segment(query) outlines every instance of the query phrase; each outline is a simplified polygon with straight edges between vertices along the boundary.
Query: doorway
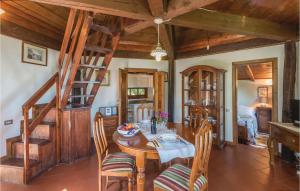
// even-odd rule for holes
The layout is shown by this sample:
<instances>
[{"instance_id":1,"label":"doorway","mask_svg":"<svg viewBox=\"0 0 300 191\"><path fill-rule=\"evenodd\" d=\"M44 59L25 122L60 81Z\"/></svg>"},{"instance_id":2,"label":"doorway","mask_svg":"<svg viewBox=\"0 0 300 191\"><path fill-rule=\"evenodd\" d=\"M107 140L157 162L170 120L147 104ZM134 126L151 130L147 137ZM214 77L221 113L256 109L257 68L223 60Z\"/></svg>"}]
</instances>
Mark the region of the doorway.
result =
<instances>
[{"instance_id":1,"label":"doorway","mask_svg":"<svg viewBox=\"0 0 300 191\"><path fill-rule=\"evenodd\" d=\"M278 121L278 79L277 58L268 58L266 59L252 60L233 63L232 72L232 76L233 82L232 86L233 130L233 144L236 145L239 143L251 144L256 145L260 141L266 142L266 139L259 135L267 135L268 131L268 121Z\"/></svg>"},{"instance_id":2,"label":"doorway","mask_svg":"<svg viewBox=\"0 0 300 191\"><path fill-rule=\"evenodd\" d=\"M165 111L165 76L165 72L158 71L155 69L129 68L124 69L120 69L119 72L119 122L122 123L134 123L144 119L149 119L153 114L155 112Z\"/></svg>"}]
</instances>

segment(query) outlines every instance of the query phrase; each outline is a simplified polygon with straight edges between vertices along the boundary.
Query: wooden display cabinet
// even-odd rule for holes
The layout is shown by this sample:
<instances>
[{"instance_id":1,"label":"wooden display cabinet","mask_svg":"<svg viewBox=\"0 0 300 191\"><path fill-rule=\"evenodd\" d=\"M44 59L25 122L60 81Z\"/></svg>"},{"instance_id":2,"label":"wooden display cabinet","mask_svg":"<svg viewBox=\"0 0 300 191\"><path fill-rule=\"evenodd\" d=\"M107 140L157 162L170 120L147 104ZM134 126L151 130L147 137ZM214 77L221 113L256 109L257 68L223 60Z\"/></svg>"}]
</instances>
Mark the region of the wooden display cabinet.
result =
<instances>
[{"instance_id":1,"label":"wooden display cabinet","mask_svg":"<svg viewBox=\"0 0 300 191\"><path fill-rule=\"evenodd\" d=\"M203 65L199 66L194 66L187 69L181 72L182 76L182 123L189 122L189 118L190 106L195 105L206 108L208 111L208 119L213 126L213 130L214 144L221 148L224 146L225 140L225 74L225 70Z\"/></svg>"}]
</instances>

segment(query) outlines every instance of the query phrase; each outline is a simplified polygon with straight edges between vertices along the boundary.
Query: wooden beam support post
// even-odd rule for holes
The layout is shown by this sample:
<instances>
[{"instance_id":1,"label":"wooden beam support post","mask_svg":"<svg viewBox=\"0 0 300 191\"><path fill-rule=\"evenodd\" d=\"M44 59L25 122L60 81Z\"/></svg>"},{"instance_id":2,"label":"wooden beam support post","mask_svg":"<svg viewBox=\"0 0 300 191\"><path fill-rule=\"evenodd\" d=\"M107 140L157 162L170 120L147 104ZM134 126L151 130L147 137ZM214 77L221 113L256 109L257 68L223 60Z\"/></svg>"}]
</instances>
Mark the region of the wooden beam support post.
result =
<instances>
[{"instance_id":1,"label":"wooden beam support post","mask_svg":"<svg viewBox=\"0 0 300 191\"><path fill-rule=\"evenodd\" d=\"M174 97L175 93L175 59L173 58L174 59L169 59L168 68L168 104L169 122L174 122L174 109L175 101Z\"/></svg>"},{"instance_id":2,"label":"wooden beam support post","mask_svg":"<svg viewBox=\"0 0 300 191\"><path fill-rule=\"evenodd\" d=\"M296 66L296 44L294 41L290 41L285 43L285 61L284 66L283 87L283 94L282 98L283 98L282 118L282 122L292 122L290 116L290 100L294 98L295 94L295 90Z\"/></svg>"}]
</instances>

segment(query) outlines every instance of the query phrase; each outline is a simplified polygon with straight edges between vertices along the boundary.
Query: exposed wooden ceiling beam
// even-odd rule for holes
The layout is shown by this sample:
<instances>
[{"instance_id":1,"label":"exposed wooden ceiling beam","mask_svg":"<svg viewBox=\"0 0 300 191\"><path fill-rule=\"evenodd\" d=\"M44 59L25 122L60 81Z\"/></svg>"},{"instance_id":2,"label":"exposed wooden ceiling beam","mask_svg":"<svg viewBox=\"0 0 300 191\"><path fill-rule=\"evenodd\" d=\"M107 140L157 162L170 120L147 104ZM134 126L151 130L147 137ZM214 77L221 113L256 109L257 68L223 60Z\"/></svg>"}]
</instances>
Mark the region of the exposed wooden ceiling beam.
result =
<instances>
[{"instance_id":1,"label":"exposed wooden ceiling beam","mask_svg":"<svg viewBox=\"0 0 300 191\"><path fill-rule=\"evenodd\" d=\"M165 20L168 20L178 16L189 12L200 8L217 2L221 0L172 0L169 2L168 9L168 13L164 12L162 3L159 2L162 0L153 0L153 2L150 6L150 3L149 6L151 11L153 10L152 14L157 16L154 17L161 17ZM125 28L126 33L129 34L139 31L154 25L153 21L152 20L150 21L142 21L129 25Z\"/></svg>"},{"instance_id":2,"label":"exposed wooden ceiling beam","mask_svg":"<svg viewBox=\"0 0 300 191\"><path fill-rule=\"evenodd\" d=\"M38 44L39 45L58 50L60 49L61 42L50 38L46 36L39 33L34 32L27 29L5 20L1 20L1 26L0 24L1 30L1 34L9 36L22 40Z\"/></svg>"},{"instance_id":3,"label":"exposed wooden ceiling beam","mask_svg":"<svg viewBox=\"0 0 300 191\"><path fill-rule=\"evenodd\" d=\"M253 39L256 37L252 37L243 35L237 35L226 34L222 35L218 35L210 37L207 39L200 39L195 41L189 42L180 46L176 48L176 51L181 52L186 52L204 48L206 48L208 44L210 48L220 45L228 43L231 43L243 41L251 39Z\"/></svg>"},{"instance_id":4,"label":"exposed wooden ceiling beam","mask_svg":"<svg viewBox=\"0 0 300 191\"><path fill-rule=\"evenodd\" d=\"M128 58L143 59L153 59L150 55L149 53L144 52L128 51L121 50L117 50L114 54L114 57L119 58Z\"/></svg>"},{"instance_id":5,"label":"exposed wooden ceiling beam","mask_svg":"<svg viewBox=\"0 0 300 191\"><path fill-rule=\"evenodd\" d=\"M237 34L250 35L262 38L277 40L284 40L297 39L297 30L296 26L287 26L280 24L260 19L257 19L241 16L202 9L174 18L170 22L170 24L185 27L199 29L214 31L229 33Z\"/></svg>"},{"instance_id":6,"label":"exposed wooden ceiling beam","mask_svg":"<svg viewBox=\"0 0 300 191\"><path fill-rule=\"evenodd\" d=\"M255 81L255 78L252 70L249 64L245 66L245 68L246 72L249 77L251 81Z\"/></svg>"},{"instance_id":7,"label":"exposed wooden ceiling beam","mask_svg":"<svg viewBox=\"0 0 300 191\"><path fill-rule=\"evenodd\" d=\"M161 24L160 27L160 32L161 30L160 36L161 42L164 48L166 49L168 56L169 59L174 59L174 50L172 40L170 37L168 29L166 25L165 24ZM153 16L153 17L157 17L161 16L164 11L163 2L163 0L148 0L148 5L149 3L150 10Z\"/></svg>"},{"instance_id":8,"label":"exposed wooden ceiling beam","mask_svg":"<svg viewBox=\"0 0 300 191\"><path fill-rule=\"evenodd\" d=\"M248 49L261 47L274 45L283 43L274 40L264 39L256 38L258 39L252 39L239 42L221 45L210 48L210 50L208 50L205 48L200 49L192 51L180 53L181 52L176 53L176 59L188 58L201 56L208 55L223 53L236 51Z\"/></svg>"},{"instance_id":9,"label":"exposed wooden ceiling beam","mask_svg":"<svg viewBox=\"0 0 300 191\"><path fill-rule=\"evenodd\" d=\"M96 0L98 1L92 0L32 0L30 1L55 5L62 6L79 9L88 11L92 11L96 13L100 13L104 14L117 16L136 19L143 19L147 20L152 18L147 8L143 2L144 1L134 0Z\"/></svg>"},{"instance_id":10,"label":"exposed wooden ceiling beam","mask_svg":"<svg viewBox=\"0 0 300 191\"><path fill-rule=\"evenodd\" d=\"M140 21L133 24L127 25L129 26L124 27L125 35L131 34L142 30L147 28L153 26L154 24L153 20L146 20L144 21Z\"/></svg>"},{"instance_id":11,"label":"exposed wooden ceiling beam","mask_svg":"<svg viewBox=\"0 0 300 191\"><path fill-rule=\"evenodd\" d=\"M213 4L221 0L171 0L169 3L168 7L168 11L166 17L166 19L171 19L178 16L206 6Z\"/></svg>"}]
</instances>

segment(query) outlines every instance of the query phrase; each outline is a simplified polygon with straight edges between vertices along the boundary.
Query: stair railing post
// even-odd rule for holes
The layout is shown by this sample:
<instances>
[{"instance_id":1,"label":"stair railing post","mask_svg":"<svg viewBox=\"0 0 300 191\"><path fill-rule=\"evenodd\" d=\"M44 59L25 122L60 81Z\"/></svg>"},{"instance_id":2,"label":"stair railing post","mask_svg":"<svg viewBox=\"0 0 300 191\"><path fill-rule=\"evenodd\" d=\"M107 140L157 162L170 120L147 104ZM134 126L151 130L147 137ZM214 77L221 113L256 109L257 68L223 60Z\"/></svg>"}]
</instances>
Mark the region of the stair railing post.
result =
<instances>
[{"instance_id":1,"label":"stair railing post","mask_svg":"<svg viewBox=\"0 0 300 191\"><path fill-rule=\"evenodd\" d=\"M30 164L29 163L29 138L30 134L29 125L29 107L28 109L26 105L23 109L24 125L23 133L24 151L24 184L27 184L29 177Z\"/></svg>"},{"instance_id":2,"label":"stair railing post","mask_svg":"<svg viewBox=\"0 0 300 191\"><path fill-rule=\"evenodd\" d=\"M56 146L56 159L57 165L60 161L61 155L60 145L61 147L61 110L62 112L61 107L61 90L60 79L60 75L58 72L58 74L55 80L56 80Z\"/></svg>"}]
</instances>

